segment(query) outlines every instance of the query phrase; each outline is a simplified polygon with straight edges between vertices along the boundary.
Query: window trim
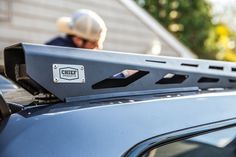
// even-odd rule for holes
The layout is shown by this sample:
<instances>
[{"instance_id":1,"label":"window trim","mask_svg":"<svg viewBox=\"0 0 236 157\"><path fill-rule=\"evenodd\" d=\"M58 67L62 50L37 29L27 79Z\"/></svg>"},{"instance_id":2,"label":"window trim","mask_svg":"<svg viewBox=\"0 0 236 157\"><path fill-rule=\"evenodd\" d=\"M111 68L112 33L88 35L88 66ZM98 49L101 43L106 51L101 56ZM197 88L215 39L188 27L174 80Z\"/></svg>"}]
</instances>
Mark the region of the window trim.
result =
<instances>
[{"instance_id":1,"label":"window trim","mask_svg":"<svg viewBox=\"0 0 236 157\"><path fill-rule=\"evenodd\" d=\"M135 145L125 153L122 157L141 157L146 153L158 147L159 147L175 142L191 138L197 136L213 132L229 128L236 126L236 118L231 118L233 119L224 120L206 124L188 128L183 129L167 133L153 137L152 137L141 142Z\"/></svg>"}]
</instances>

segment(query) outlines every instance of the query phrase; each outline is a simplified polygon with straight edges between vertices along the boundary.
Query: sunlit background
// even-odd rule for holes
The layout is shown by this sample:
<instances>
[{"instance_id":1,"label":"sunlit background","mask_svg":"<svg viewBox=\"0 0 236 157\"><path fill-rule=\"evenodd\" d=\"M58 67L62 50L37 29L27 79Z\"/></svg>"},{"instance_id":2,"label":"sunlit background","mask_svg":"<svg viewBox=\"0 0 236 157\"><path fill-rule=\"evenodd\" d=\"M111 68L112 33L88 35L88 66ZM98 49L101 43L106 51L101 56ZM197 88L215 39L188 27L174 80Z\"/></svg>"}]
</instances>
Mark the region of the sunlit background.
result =
<instances>
[{"instance_id":1,"label":"sunlit background","mask_svg":"<svg viewBox=\"0 0 236 157\"><path fill-rule=\"evenodd\" d=\"M215 59L219 60L236 61L236 51L235 47L236 35L235 33L236 29L236 0L199 0L195 1L177 0L136 0L138 4L148 11L152 16L156 19L177 38L194 52L200 58Z\"/></svg>"}]
</instances>

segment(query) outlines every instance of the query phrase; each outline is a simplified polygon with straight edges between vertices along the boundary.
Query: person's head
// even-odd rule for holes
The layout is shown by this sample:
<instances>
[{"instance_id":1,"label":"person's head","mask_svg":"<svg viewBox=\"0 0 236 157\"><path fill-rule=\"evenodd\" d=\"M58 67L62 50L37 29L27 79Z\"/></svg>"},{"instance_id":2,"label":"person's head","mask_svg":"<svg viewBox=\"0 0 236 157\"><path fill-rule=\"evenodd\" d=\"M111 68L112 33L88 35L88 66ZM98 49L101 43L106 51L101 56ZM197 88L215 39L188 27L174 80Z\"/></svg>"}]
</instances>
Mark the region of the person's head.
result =
<instances>
[{"instance_id":1,"label":"person's head","mask_svg":"<svg viewBox=\"0 0 236 157\"><path fill-rule=\"evenodd\" d=\"M72 16L73 17L62 17L58 19L57 24L60 31L67 34L71 36L73 41L76 46L80 48L95 49L102 49L104 40L106 36L107 28L104 22L101 17L91 10L83 9L75 12Z\"/></svg>"}]
</instances>

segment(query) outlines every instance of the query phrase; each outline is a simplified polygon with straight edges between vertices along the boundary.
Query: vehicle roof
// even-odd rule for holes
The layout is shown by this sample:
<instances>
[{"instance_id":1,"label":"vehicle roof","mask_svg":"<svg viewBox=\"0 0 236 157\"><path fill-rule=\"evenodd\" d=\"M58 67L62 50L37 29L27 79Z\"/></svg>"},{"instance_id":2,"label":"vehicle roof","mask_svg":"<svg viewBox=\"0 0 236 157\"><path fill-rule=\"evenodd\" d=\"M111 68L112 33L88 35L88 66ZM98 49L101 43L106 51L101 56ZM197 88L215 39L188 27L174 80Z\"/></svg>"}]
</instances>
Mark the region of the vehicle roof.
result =
<instances>
[{"instance_id":1,"label":"vehicle roof","mask_svg":"<svg viewBox=\"0 0 236 157\"><path fill-rule=\"evenodd\" d=\"M2 92L7 92L5 91L13 90L17 89L17 86L12 83L12 82L8 80L4 77L0 75L0 88Z\"/></svg>"},{"instance_id":2,"label":"vehicle roof","mask_svg":"<svg viewBox=\"0 0 236 157\"><path fill-rule=\"evenodd\" d=\"M152 137L174 131L182 129L224 120L235 118L236 112L236 104L234 103L236 91L226 91L214 93L194 94L194 95L160 99L153 99L149 100L108 105L96 105L88 107L83 107L83 102L75 102L61 103L49 106L34 107L16 114L11 115L5 124L0 130L0 157L8 156L23 157L55 156L59 157L70 156L97 156L101 157L108 156L120 156L137 143Z\"/></svg>"}]
</instances>

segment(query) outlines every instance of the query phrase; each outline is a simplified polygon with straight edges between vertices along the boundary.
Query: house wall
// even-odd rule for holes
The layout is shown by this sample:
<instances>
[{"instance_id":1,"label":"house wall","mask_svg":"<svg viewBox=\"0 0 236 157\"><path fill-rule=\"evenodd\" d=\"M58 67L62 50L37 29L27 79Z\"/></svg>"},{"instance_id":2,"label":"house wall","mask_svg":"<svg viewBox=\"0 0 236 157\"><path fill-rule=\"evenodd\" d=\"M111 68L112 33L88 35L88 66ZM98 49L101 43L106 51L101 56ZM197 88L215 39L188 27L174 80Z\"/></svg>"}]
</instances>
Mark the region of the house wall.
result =
<instances>
[{"instance_id":1,"label":"house wall","mask_svg":"<svg viewBox=\"0 0 236 157\"><path fill-rule=\"evenodd\" d=\"M3 53L3 48L15 43L22 42L43 43L59 34L55 25L57 18L61 16L69 16L76 10L82 8L90 9L98 13L104 20L107 25L108 29L107 37L104 45L104 49L109 50L130 52L137 53L148 53L152 46L152 40L159 40L157 35L155 34L139 19L118 0L104 0L100 1L92 0L25 0L0 0L0 52ZM162 54L165 55L179 56L179 54L171 49L166 43L161 42L162 46Z\"/></svg>"}]
</instances>

